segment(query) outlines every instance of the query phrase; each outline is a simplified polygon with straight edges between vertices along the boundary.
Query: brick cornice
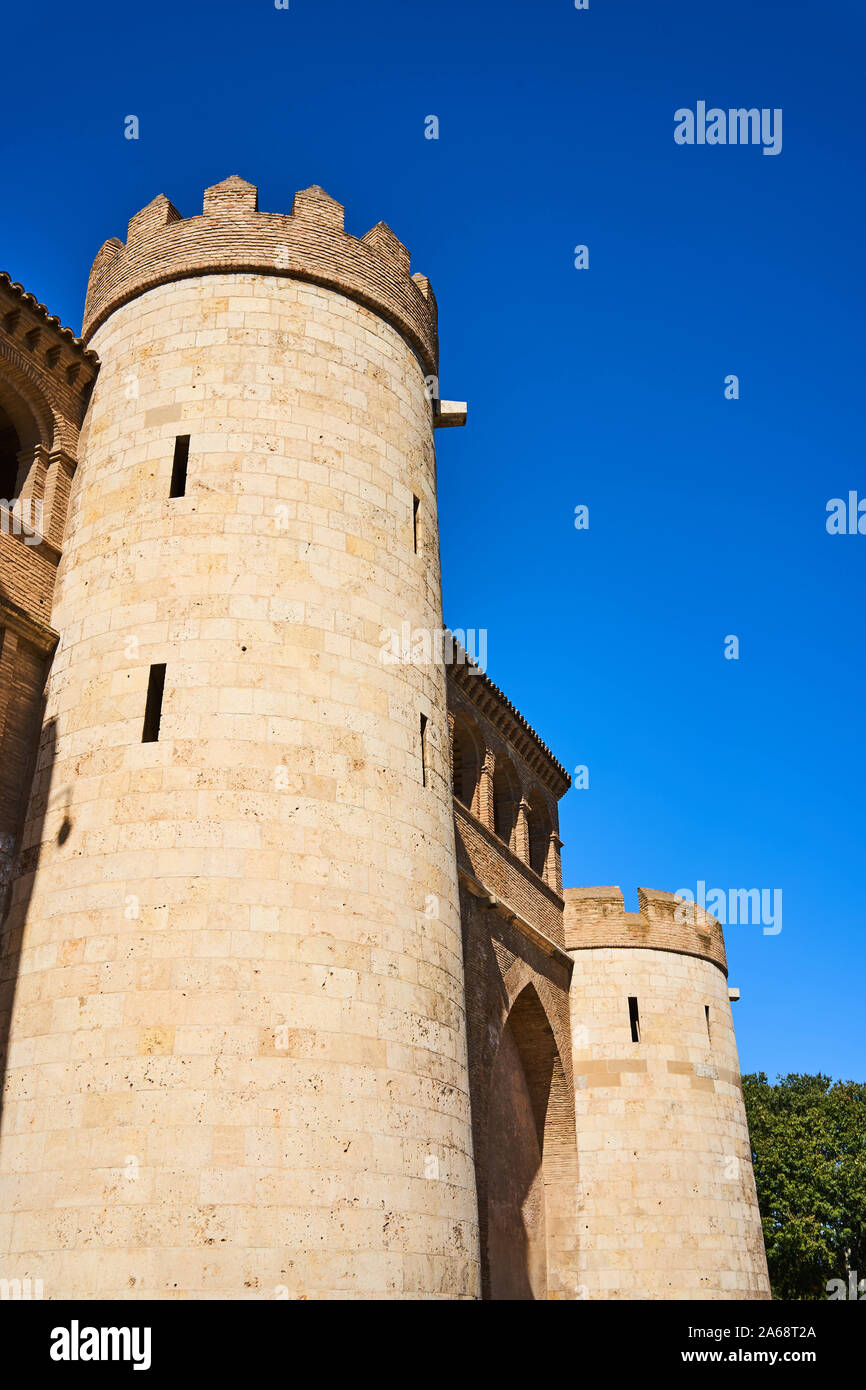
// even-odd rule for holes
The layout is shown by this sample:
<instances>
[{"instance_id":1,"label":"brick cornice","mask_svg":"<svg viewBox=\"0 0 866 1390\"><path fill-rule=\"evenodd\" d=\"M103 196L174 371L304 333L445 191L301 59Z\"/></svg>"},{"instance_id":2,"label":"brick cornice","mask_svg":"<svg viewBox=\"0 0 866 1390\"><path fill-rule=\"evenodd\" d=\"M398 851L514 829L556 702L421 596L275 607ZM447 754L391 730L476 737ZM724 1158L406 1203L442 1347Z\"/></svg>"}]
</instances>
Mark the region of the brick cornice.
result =
<instances>
[{"instance_id":1,"label":"brick cornice","mask_svg":"<svg viewBox=\"0 0 866 1390\"><path fill-rule=\"evenodd\" d=\"M452 662L446 665L448 680L452 682L514 749L558 801L571 786L571 778L533 728L502 691L455 643L456 654Z\"/></svg>"},{"instance_id":2,"label":"brick cornice","mask_svg":"<svg viewBox=\"0 0 866 1390\"><path fill-rule=\"evenodd\" d=\"M0 270L0 312L5 316L16 309L24 310L31 319L45 328L46 333L50 333L57 344L62 343L67 346L71 355L75 355L83 362L89 362L94 368L98 366L98 357L92 350L54 315L18 282L13 281L7 272Z\"/></svg>"}]
</instances>

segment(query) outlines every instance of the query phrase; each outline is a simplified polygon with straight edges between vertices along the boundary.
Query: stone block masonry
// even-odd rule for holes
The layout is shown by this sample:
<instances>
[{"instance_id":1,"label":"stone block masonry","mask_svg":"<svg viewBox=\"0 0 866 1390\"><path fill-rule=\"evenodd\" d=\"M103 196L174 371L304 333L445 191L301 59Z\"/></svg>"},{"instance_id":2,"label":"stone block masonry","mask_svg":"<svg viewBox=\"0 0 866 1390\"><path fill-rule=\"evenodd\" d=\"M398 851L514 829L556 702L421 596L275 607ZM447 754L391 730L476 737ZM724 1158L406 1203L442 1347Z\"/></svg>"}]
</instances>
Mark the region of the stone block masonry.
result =
<instances>
[{"instance_id":1,"label":"stone block masonry","mask_svg":"<svg viewBox=\"0 0 866 1390\"><path fill-rule=\"evenodd\" d=\"M256 188L236 175L205 191L202 214L185 219L163 194L131 218L126 242L107 240L91 268L82 340L0 273L0 474L14 502L40 504L44 530L28 541L0 527L0 1279L37 1281L47 1299L587 1299L768 1297L720 924L705 912L679 923L673 895L639 890L640 912L627 914L618 888L562 889L558 803L570 784L565 770L506 696L471 661L383 662L383 632L442 633L434 428L464 423L464 404L438 400L437 310L431 286L384 222L357 238L346 233L342 206L317 186L296 194L291 213L260 213Z\"/></svg>"},{"instance_id":2,"label":"stone block masonry","mask_svg":"<svg viewBox=\"0 0 866 1390\"><path fill-rule=\"evenodd\" d=\"M113 296L89 340L102 365L84 428L52 618L61 635L48 686L46 715L58 729L53 765L38 773L25 841L39 862L16 880L9 926L23 935L10 1040L2 1156L3 1207L12 1214L5 1258L39 1271L50 1297L330 1297L474 1297L478 1290L477 1216L472 1162L458 897L443 669L382 665L379 634L385 626L441 627L432 418L424 367L435 365L430 307L383 230L358 251L358 279L375 260L387 295L415 305L426 351L360 299L300 276L228 269L171 277ZM167 667L158 741L141 743L149 668ZM175 437L190 436L186 495L169 498ZM161 265L160 232L135 218L131 242ZM419 497L431 542L419 557L412 546L412 497ZM422 777L418 716L427 715L426 777ZM335 220L318 231L326 247L336 238ZM307 197L303 212L336 204Z\"/></svg>"}]
</instances>

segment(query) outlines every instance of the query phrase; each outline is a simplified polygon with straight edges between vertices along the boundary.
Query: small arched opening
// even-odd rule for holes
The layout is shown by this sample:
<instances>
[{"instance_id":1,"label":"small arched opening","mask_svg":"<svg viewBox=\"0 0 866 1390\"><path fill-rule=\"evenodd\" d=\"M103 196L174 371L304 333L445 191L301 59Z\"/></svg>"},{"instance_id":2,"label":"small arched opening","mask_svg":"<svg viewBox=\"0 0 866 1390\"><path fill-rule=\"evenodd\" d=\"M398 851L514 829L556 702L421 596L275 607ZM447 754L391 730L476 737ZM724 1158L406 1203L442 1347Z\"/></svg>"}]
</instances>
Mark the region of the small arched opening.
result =
<instances>
[{"instance_id":1,"label":"small arched opening","mask_svg":"<svg viewBox=\"0 0 866 1390\"><path fill-rule=\"evenodd\" d=\"M546 877L548 855L552 830L551 819L546 805L541 795L536 792L529 797L527 814L528 828L529 860L531 869L541 878Z\"/></svg>"},{"instance_id":2,"label":"small arched opening","mask_svg":"<svg viewBox=\"0 0 866 1390\"><path fill-rule=\"evenodd\" d=\"M0 501L10 502L17 499L25 482L30 482L30 491L40 483L39 469L45 466L36 453L41 445L44 452L53 448L55 425L50 409L40 393L0 351ZM27 478L22 464L22 454L32 472Z\"/></svg>"},{"instance_id":3,"label":"small arched opening","mask_svg":"<svg viewBox=\"0 0 866 1390\"><path fill-rule=\"evenodd\" d=\"M468 809L477 814L477 797L482 758L482 751L479 738L467 720L457 715L454 722L452 740L452 771L454 796Z\"/></svg>"},{"instance_id":4,"label":"small arched opening","mask_svg":"<svg viewBox=\"0 0 866 1390\"><path fill-rule=\"evenodd\" d=\"M16 428L11 417L0 400L0 502L13 500L17 494L17 484L19 465L18 455L23 448Z\"/></svg>"},{"instance_id":5,"label":"small arched opening","mask_svg":"<svg viewBox=\"0 0 866 1390\"><path fill-rule=\"evenodd\" d=\"M493 783L494 833L508 846L513 848L520 795L519 783L510 760L503 755L497 755L494 766Z\"/></svg>"}]
</instances>

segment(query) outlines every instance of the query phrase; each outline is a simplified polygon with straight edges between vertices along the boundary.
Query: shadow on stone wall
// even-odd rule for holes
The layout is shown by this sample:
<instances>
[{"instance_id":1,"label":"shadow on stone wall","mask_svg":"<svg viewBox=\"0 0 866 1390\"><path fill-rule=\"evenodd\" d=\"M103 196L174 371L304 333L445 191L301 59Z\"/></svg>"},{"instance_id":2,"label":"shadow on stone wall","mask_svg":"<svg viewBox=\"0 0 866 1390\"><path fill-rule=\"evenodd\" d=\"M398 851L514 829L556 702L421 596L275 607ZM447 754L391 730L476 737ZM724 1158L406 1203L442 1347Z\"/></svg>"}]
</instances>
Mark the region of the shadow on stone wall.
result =
<instances>
[{"instance_id":1,"label":"shadow on stone wall","mask_svg":"<svg viewBox=\"0 0 866 1390\"><path fill-rule=\"evenodd\" d=\"M530 985L519 998L503 1030L492 1071L488 1117L488 1169L486 1253L489 1298L493 1300L544 1300L547 1296L546 1210L542 1152L546 1114L545 1079L541 1074L533 1078L539 1093L534 1097L527 1072L531 1061L524 1053L520 1015L526 1013L527 996L535 994ZM552 1075L553 1057L548 1057L547 1093ZM541 1115L534 1114L534 1102L540 1105Z\"/></svg>"},{"instance_id":2,"label":"shadow on stone wall","mask_svg":"<svg viewBox=\"0 0 866 1390\"><path fill-rule=\"evenodd\" d=\"M0 1127L6 1098L6 1077L10 1030L21 954L24 928L43 841L45 816L48 804L56 754L56 721L52 719L44 725L38 747L35 751L30 776L25 782L31 784L29 802L25 799L15 840L18 848L14 858L4 904L0 905ZM29 847L21 845L26 822ZM40 724L44 714L44 700L40 712Z\"/></svg>"},{"instance_id":3,"label":"shadow on stone wall","mask_svg":"<svg viewBox=\"0 0 866 1390\"><path fill-rule=\"evenodd\" d=\"M461 888L471 1112L480 1238L482 1299L524 1300L574 1298L578 1284L578 1166L572 1083L563 1063L562 1050L569 1045L568 1014L569 964L549 960L491 909L479 906L478 899Z\"/></svg>"}]
</instances>

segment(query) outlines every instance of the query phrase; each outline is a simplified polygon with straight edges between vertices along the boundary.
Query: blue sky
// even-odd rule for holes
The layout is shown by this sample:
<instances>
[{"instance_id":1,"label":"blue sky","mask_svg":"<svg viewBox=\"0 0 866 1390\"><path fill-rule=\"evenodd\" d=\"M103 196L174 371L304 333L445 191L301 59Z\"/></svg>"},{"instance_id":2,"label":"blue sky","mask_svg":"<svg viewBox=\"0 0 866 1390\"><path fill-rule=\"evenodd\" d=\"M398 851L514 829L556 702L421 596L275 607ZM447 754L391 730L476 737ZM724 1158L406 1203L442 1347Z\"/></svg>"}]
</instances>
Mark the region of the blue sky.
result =
<instances>
[{"instance_id":1,"label":"blue sky","mask_svg":"<svg viewBox=\"0 0 866 1390\"><path fill-rule=\"evenodd\" d=\"M635 908L637 886L782 889L783 931L771 937L759 925L728 928L731 980L744 994L735 1014L743 1069L866 1077L864 881L864 717L866 536L828 536L826 501L866 487L862 430L864 351L863 9L852 0L645 4L596 0L582 13L568 0L409 4L395 0L292 0L287 12L265 2L72 7L53 2L6 15L0 263L77 330L89 264L98 247L159 191L193 215L205 186L235 172L258 184L263 209L288 210L294 190L318 182L347 206L347 229L358 235L386 219L433 282L440 308L442 396L469 400L469 427L437 436L445 609L450 625L488 629L488 669L567 767L589 766L590 789L570 792L561 806L566 884L619 883ZM783 152L674 144L674 110L707 105L783 109ZM139 115L141 139L122 138L126 115ZM589 530L573 528L575 505L590 506ZM740 660L723 659L726 635L740 637ZM589 270L574 269L574 245L589 246ZM739 376L740 400L724 400L727 374ZM440 119L439 141L423 138L428 114Z\"/></svg>"}]
</instances>

